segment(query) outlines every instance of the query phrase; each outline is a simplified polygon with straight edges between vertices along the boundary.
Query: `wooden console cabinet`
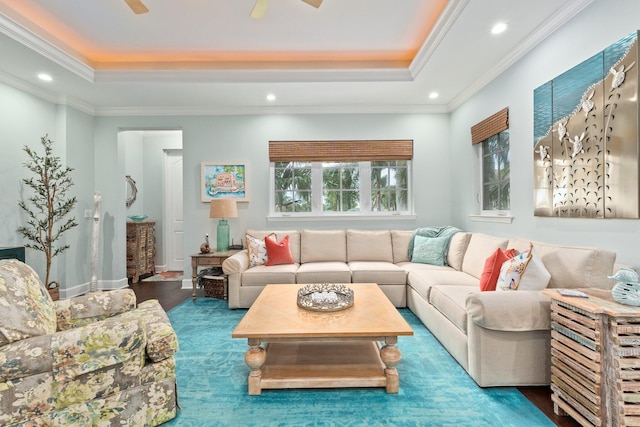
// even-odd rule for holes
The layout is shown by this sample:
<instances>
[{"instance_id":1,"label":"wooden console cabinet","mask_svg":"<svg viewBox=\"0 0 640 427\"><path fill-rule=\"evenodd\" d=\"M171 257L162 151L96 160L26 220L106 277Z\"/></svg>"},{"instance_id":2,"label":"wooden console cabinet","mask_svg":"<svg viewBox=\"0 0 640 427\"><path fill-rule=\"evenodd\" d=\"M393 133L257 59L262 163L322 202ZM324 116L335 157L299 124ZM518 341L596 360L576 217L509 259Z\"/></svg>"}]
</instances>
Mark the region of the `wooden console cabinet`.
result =
<instances>
[{"instance_id":1,"label":"wooden console cabinet","mask_svg":"<svg viewBox=\"0 0 640 427\"><path fill-rule=\"evenodd\" d=\"M132 279L132 283L137 283L142 275L149 274L155 274L155 256L156 252L155 237L155 221L145 220L146 221L136 222L128 221L126 225L126 255L127 277Z\"/></svg>"},{"instance_id":2,"label":"wooden console cabinet","mask_svg":"<svg viewBox=\"0 0 640 427\"><path fill-rule=\"evenodd\" d=\"M640 426L640 307L618 304L611 295L611 291L598 289L580 289L590 296L586 298L561 296L556 290L548 289L542 292L552 299L551 372L551 386L555 412L559 415L569 415L583 426Z\"/></svg>"}]
</instances>

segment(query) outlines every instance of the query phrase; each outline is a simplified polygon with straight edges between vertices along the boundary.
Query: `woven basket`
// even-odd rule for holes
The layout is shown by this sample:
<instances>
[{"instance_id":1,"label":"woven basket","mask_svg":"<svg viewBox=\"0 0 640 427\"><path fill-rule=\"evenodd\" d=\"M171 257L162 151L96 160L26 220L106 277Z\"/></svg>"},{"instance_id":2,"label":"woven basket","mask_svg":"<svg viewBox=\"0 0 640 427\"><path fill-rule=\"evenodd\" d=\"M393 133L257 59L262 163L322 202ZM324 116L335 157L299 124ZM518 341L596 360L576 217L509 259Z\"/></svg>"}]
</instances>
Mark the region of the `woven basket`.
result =
<instances>
[{"instance_id":1,"label":"woven basket","mask_svg":"<svg viewBox=\"0 0 640 427\"><path fill-rule=\"evenodd\" d=\"M227 280L225 276L202 276L201 283L204 288L205 297L208 297L226 300L226 282Z\"/></svg>"},{"instance_id":2,"label":"woven basket","mask_svg":"<svg viewBox=\"0 0 640 427\"><path fill-rule=\"evenodd\" d=\"M59 286L55 286L55 287L47 289L53 301L55 301L59 300Z\"/></svg>"}]
</instances>

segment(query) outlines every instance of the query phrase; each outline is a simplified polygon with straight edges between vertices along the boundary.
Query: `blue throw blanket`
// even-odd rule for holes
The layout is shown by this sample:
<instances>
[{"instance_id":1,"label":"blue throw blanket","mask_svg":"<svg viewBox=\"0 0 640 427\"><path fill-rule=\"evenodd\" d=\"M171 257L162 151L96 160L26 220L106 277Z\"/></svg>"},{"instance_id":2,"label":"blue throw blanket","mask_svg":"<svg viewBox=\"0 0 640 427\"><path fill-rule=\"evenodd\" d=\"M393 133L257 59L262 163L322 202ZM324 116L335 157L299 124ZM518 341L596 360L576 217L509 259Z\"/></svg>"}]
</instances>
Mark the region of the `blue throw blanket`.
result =
<instances>
[{"instance_id":1,"label":"blue throw blanket","mask_svg":"<svg viewBox=\"0 0 640 427\"><path fill-rule=\"evenodd\" d=\"M448 251L451 239L456 233L461 232L461 230L455 227L451 226L446 226L438 227L433 226L427 227L419 228L415 230L411 239L409 243L408 250L408 256L411 260L413 256L414 240L417 235L424 237L445 237L448 239L446 244L443 248L444 253L443 254L444 259L446 260L446 255Z\"/></svg>"}]
</instances>

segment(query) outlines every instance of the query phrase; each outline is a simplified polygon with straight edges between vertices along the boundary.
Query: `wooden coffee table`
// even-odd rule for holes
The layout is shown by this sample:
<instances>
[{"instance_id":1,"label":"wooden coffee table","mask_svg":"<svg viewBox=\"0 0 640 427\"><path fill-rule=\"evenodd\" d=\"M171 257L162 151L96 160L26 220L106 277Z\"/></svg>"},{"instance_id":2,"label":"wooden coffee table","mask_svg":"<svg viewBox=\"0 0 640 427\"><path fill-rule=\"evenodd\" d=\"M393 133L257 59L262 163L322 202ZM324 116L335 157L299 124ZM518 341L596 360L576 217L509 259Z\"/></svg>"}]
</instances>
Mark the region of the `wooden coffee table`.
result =
<instances>
[{"instance_id":1,"label":"wooden coffee table","mask_svg":"<svg viewBox=\"0 0 640 427\"><path fill-rule=\"evenodd\" d=\"M281 285L267 285L253 304L232 334L232 338L247 338L249 347L245 355L245 362L249 366L248 391L250 395L259 395L263 389L290 388L377 387L385 387L388 393L398 393L399 381L396 365L400 362L402 352L396 347L398 336L414 335L412 329L376 284L347 284L354 292L354 305L346 310L334 312L313 312L297 306L297 291L302 285Z\"/></svg>"}]
</instances>

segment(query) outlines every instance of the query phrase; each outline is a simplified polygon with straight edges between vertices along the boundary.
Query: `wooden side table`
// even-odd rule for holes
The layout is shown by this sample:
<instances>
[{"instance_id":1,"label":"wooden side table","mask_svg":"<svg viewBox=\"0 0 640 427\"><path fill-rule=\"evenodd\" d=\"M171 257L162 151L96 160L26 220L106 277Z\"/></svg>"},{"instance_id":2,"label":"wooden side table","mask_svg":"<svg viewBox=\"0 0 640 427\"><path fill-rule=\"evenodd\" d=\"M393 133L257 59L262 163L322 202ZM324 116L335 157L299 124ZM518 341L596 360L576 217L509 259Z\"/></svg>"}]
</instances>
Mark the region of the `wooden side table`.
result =
<instances>
[{"instance_id":1,"label":"wooden side table","mask_svg":"<svg viewBox=\"0 0 640 427\"><path fill-rule=\"evenodd\" d=\"M609 290L595 289L581 289L589 298L563 296L553 289L547 289L542 292L552 299L551 310L552 321L551 344L551 387L555 413L559 415L569 415L583 426L623 426L640 425L640 307L620 304L614 300Z\"/></svg>"},{"instance_id":2,"label":"wooden side table","mask_svg":"<svg viewBox=\"0 0 640 427\"><path fill-rule=\"evenodd\" d=\"M192 300L196 301L196 290L198 270L199 267L221 267L224 260L240 251L238 250L231 250L220 252L214 251L205 254L201 253L191 255L192 277Z\"/></svg>"}]
</instances>

